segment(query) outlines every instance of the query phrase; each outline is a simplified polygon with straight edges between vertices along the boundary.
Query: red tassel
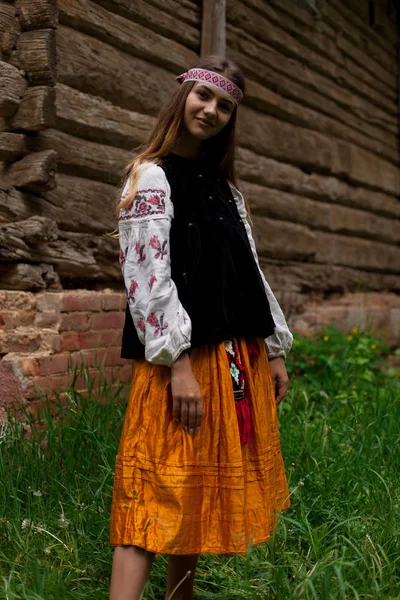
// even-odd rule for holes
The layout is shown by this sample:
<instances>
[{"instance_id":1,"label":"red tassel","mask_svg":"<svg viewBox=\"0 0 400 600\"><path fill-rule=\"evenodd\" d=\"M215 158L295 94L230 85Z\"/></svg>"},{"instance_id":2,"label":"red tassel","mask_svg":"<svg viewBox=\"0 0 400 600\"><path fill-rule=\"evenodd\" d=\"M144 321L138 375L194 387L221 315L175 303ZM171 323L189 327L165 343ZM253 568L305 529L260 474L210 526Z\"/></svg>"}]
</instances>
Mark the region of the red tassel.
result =
<instances>
[{"instance_id":1,"label":"red tassel","mask_svg":"<svg viewBox=\"0 0 400 600\"><path fill-rule=\"evenodd\" d=\"M243 400L235 401L235 405L236 409L237 419L239 427L240 441L242 445L249 442L250 438L251 428L251 417L249 399L245 396Z\"/></svg>"}]
</instances>

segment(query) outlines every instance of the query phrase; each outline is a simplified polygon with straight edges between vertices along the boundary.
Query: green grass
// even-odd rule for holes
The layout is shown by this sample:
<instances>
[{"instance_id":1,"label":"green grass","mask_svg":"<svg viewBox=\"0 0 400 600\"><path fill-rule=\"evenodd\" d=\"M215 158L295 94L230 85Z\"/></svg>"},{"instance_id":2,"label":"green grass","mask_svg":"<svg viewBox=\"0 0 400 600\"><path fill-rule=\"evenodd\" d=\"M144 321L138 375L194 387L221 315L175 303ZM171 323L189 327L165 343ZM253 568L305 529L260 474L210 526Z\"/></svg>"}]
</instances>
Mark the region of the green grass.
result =
<instances>
[{"instance_id":1,"label":"green grass","mask_svg":"<svg viewBox=\"0 0 400 600\"><path fill-rule=\"evenodd\" d=\"M387 350L372 335L355 332L350 340L332 329L316 340L298 337L288 366L292 379L288 400L279 408L282 449L290 481L292 508L282 515L271 542L249 550L247 557L201 557L195 583L196 599L276 599L396 599L400 597L400 386L395 369L384 372L378 363ZM107 599L112 555L108 540L109 515L114 464L125 408L124 394L114 393L104 383L101 388L89 389L88 399L80 398L71 388L68 406L60 409L58 420L46 414L45 434L34 433L28 438L20 425L11 421L0 430L0 598L34 600ZM145 600L162 599L165 587L166 556L158 556L144 595Z\"/></svg>"}]
</instances>

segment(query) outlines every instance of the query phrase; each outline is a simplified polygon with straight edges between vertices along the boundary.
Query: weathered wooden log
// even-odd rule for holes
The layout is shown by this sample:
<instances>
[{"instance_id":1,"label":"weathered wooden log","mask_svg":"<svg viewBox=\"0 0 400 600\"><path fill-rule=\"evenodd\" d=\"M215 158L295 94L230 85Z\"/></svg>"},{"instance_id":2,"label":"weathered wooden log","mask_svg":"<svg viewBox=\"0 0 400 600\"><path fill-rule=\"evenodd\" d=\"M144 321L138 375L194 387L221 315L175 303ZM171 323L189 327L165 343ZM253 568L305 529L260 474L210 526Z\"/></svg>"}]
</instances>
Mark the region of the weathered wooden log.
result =
<instances>
[{"instance_id":1,"label":"weathered wooden log","mask_svg":"<svg viewBox=\"0 0 400 600\"><path fill-rule=\"evenodd\" d=\"M0 51L6 54L10 54L17 40L20 30L17 18L15 12L15 7L0 0Z\"/></svg>"},{"instance_id":2,"label":"weathered wooden log","mask_svg":"<svg viewBox=\"0 0 400 600\"><path fill-rule=\"evenodd\" d=\"M68 86L58 83L56 87L56 112L57 116L56 125L57 129L89 140L112 145L132 150L143 142L155 124L155 118L120 108L104 100L98 96L94 96L80 92Z\"/></svg>"},{"instance_id":3,"label":"weathered wooden log","mask_svg":"<svg viewBox=\"0 0 400 600\"><path fill-rule=\"evenodd\" d=\"M201 54L204 56L212 54L216 54L221 56L225 56L226 52L226 0L203 0L202 36L201 43Z\"/></svg>"},{"instance_id":4,"label":"weathered wooden log","mask_svg":"<svg viewBox=\"0 0 400 600\"><path fill-rule=\"evenodd\" d=\"M193 51L170 39L165 38L151 29L108 11L89 0L59 0L60 22L73 28L93 36L125 52L162 66L174 72L186 69L197 57Z\"/></svg>"},{"instance_id":5,"label":"weathered wooden log","mask_svg":"<svg viewBox=\"0 0 400 600\"><path fill-rule=\"evenodd\" d=\"M257 2L256 7L261 4L260 0L247 0L245 4L238 0L229 0L227 14L228 22L251 35L261 42L270 45L280 52L291 56L296 60L324 76L328 77L359 96L363 96L371 102L386 110L392 110L396 99L396 75L389 73L373 60L369 58L367 67L365 59L365 53L348 43L345 45L349 62L354 60L364 68L360 72L365 75L360 80L348 71L343 65L343 58L338 47L339 42L337 41L334 55L326 56L326 50L322 53L309 47L309 43L303 43L291 33L287 33L282 26L282 23L274 23L250 6Z\"/></svg>"},{"instance_id":6,"label":"weathered wooden log","mask_svg":"<svg viewBox=\"0 0 400 600\"><path fill-rule=\"evenodd\" d=\"M57 167L57 153L53 149L31 153L20 160L11 164L4 170L3 177L6 184L33 191L40 191L54 189L55 185L55 175Z\"/></svg>"},{"instance_id":7,"label":"weathered wooden log","mask_svg":"<svg viewBox=\"0 0 400 600\"><path fill-rule=\"evenodd\" d=\"M32 30L50 28L56 28L58 20L57 0L16 0L16 7L21 25L24 30Z\"/></svg>"},{"instance_id":8,"label":"weathered wooden log","mask_svg":"<svg viewBox=\"0 0 400 600\"><path fill-rule=\"evenodd\" d=\"M59 231L54 221L44 217L33 217L24 221L0 226L0 257L2 262L20 262L41 263L53 265L58 275L64 280L70 280L78 277L82 282L91 280L106 281L110 279L120 280L121 276L117 258L118 252L118 241L105 236L96 236L88 234L64 232Z\"/></svg>"},{"instance_id":9,"label":"weathered wooden log","mask_svg":"<svg viewBox=\"0 0 400 600\"><path fill-rule=\"evenodd\" d=\"M245 100L246 105L291 123L322 132L353 143L377 154L398 165L399 160L399 151L396 136L389 136L385 142L374 139L360 131L355 130L340 122L316 110L304 106L300 103L283 97L251 80L247 80Z\"/></svg>"},{"instance_id":10,"label":"weathered wooden log","mask_svg":"<svg viewBox=\"0 0 400 600\"><path fill-rule=\"evenodd\" d=\"M130 0L97 0L97 3L112 13L120 15L134 22L139 23L145 27L159 33L163 36L177 41L188 48L198 53L200 52L200 40L201 12L199 8L191 3L189 4L174 0L160 1L148 3L144 0L136 0L133 2Z\"/></svg>"},{"instance_id":11,"label":"weathered wooden log","mask_svg":"<svg viewBox=\"0 0 400 600\"><path fill-rule=\"evenodd\" d=\"M283 28L291 35L320 54L326 66L330 67L333 79L338 79L337 64L349 80L353 90L356 81L360 80L391 98L392 102L395 98L396 90L384 85L370 67L376 63L380 70L391 73L395 78L397 71L397 61L395 56L392 57L375 44L370 35L362 37L354 27L350 29L353 36L348 37L346 33L349 29L348 23L342 23L342 16L336 12L333 19L329 16L336 8L330 4L324 8L324 18L317 21L304 11L291 4L283 3L278 0L271 0L267 4L261 0L242 0L245 4L253 7L255 11L265 16L269 22ZM339 47L343 40L346 46L346 59ZM370 57L368 61L364 61L366 56Z\"/></svg>"},{"instance_id":12,"label":"weathered wooden log","mask_svg":"<svg viewBox=\"0 0 400 600\"><path fill-rule=\"evenodd\" d=\"M375 40L376 33L367 25L368 34L363 33L357 28L349 24L336 10L337 3L326 3L323 10L323 20L316 20L305 11L291 3L281 2L281 0L271 0L267 3L256 0L242 0L250 4L258 11L268 18L271 22L276 23L285 28L290 32L296 32L296 36L307 41L309 46L318 48L324 54L329 51L334 55L338 33L345 35L358 49L362 49L367 56L371 57L387 70L392 73L396 74L396 54L390 54L380 46L380 40Z\"/></svg>"},{"instance_id":13,"label":"weathered wooden log","mask_svg":"<svg viewBox=\"0 0 400 600\"><path fill-rule=\"evenodd\" d=\"M2 132L4 133L0 133L0 161L8 162L13 161L22 157L27 151L26 139L24 135L15 133Z\"/></svg>"},{"instance_id":14,"label":"weathered wooden log","mask_svg":"<svg viewBox=\"0 0 400 600\"><path fill-rule=\"evenodd\" d=\"M227 31L227 47L239 53L239 57L243 56L238 63L247 69L247 62L256 62L258 67L252 75L255 79L263 83L261 79L265 77L265 69L273 71L302 85L306 90L317 91L320 95L348 111L354 116L363 118L366 123L374 124L392 133L396 133L396 103L392 101L385 102L385 106L378 106L369 99L343 87L306 66L261 42L239 28L228 24Z\"/></svg>"},{"instance_id":15,"label":"weathered wooden log","mask_svg":"<svg viewBox=\"0 0 400 600\"><path fill-rule=\"evenodd\" d=\"M21 67L27 74L31 85L46 85L53 86L56 82L56 44L55 31L52 29L42 29L38 30L23 32L18 40L17 51Z\"/></svg>"},{"instance_id":16,"label":"weathered wooden log","mask_svg":"<svg viewBox=\"0 0 400 600\"><path fill-rule=\"evenodd\" d=\"M0 289L17 290L37 292L46 289L51 289L56 290L61 289L59 278L52 265L46 264L40 264L36 265L24 263L18 263L14 264L6 263L0 263Z\"/></svg>"},{"instance_id":17,"label":"weathered wooden log","mask_svg":"<svg viewBox=\"0 0 400 600\"><path fill-rule=\"evenodd\" d=\"M298 168L257 154L243 148L239 148L237 154L237 167L239 175L243 180L271 188L274 188L321 201L339 204L368 211L375 214L396 219L400 219L400 204L397 197L360 187L356 187L334 177L329 177L315 173L309 174Z\"/></svg>"},{"instance_id":18,"label":"weathered wooden log","mask_svg":"<svg viewBox=\"0 0 400 600\"><path fill-rule=\"evenodd\" d=\"M322 134L283 122L257 112L247 107L243 107L239 120L239 140L241 145L258 153L285 162L293 164L309 171L314 171L321 174L331 174L337 177L349 179L355 183L396 195L400 192L400 176L398 167L382 159L363 149L343 141L328 137Z\"/></svg>"},{"instance_id":19,"label":"weathered wooden log","mask_svg":"<svg viewBox=\"0 0 400 600\"><path fill-rule=\"evenodd\" d=\"M254 215L252 219L254 227L254 236L257 249L260 255L274 259L291 260L308 260L316 253L316 235L308 227L301 225Z\"/></svg>"},{"instance_id":20,"label":"weathered wooden log","mask_svg":"<svg viewBox=\"0 0 400 600\"><path fill-rule=\"evenodd\" d=\"M56 186L54 190L42 192L38 194L17 189L12 186L7 186L0 175L0 223L6 223L23 220L33 216L45 216L56 222L60 230L76 232L102 234L112 231L116 225L116 220L114 209L118 195L117 189L107 184L91 180L59 173L56 176Z\"/></svg>"},{"instance_id":21,"label":"weathered wooden log","mask_svg":"<svg viewBox=\"0 0 400 600\"><path fill-rule=\"evenodd\" d=\"M282 260L305 260L312 262L345 266L372 271L379 271L398 274L398 266L400 262L400 248L397 246L369 240L311 230L305 226L254 215L252 220L254 224L254 235L258 251L261 256Z\"/></svg>"},{"instance_id":22,"label":"weathered wooden log","mask_svg":"<svg viewBox=\"0 0 400 600\"><path fill-rule=\"evenodd\" d=\"M271 218L307 225L310 229L343 234L395 244L400 243L400 218L396 220L375 215L369 212L313 200L300 196L241 181L241 189L249 202L252 214L262 215Z\"/></svg>"},{"instance_id":23,"label":"weathered wooden log","mask_svg":"<svg viewBox=\"0 0 400 600\"><path fill-rule=\"evenodd\" d=\"M392 56L396 57L396 44L394 44L383 36L374 31L372 27L369 24L369 17L363 20L357 11L352 10L350 4L346 1L344 2L341 0L335 3L332 13L329 6L324 7L328 18L332 14L332 19L337 19L337 14L341 15L342 19L338 22L338 26L348 35L350 39L355 39L358 32L362 39L367 38L371 39L376 45L381 47L383 51ZM366 6L364 2L364 11ZM358 0L354 0L358 3Z\"/></svg>"},{"instance_id":24,"label":"weathered wooden log","mask_svg":"<svg viewBox=\"0 0 400 600\"><path fill-rule=\"evenodd\" d=\"M166 70L113 48L107 44L70 28L60 25L57 30L58 70L58 81L84 92L102 97L123 108L145 114L156 115L168 97L175 84L173 76ZM93 69L93 56L96 56L96 69Z\"/></svg>"},{"instance_id":25,"label":"weathered wooden log","mask_svg":"<svg viewBox=\"0 0 400 600\"><path fill-rule=\"evenodd\" d=\"M260 264L273 290L277 291L281 289L291 293L300 294L307 294L318 292L326 293L333 292L342 294L350 292L371 291L394 291L398 289L399 283L398 275L373 272L335 265L327 265L304 262L283 261L277 262L261 257Z\"/></svg>"},{"instance_id":26,"label":"weathered wooden log","mask_svg":"<svg viewBox=\"0 0 400 600\"><path fill-rule=\"evenodd\" d=\"M24 94L28 86L28 82L17 68L7 63L0 61L0 117L8 117L14 114L17 109Z\"/></svg>"},{"instance_id":27,"label":"weathered wooden log","mask_svg":"<svg viewBox=\"0 0 400 600\"><path fill-rule=\"evenodd\" d=\"M193 2L192 0L153 0L152 4L159 9L159 10L172 15L176 18L178 16L185 23L191 24L199 30L201 29L201 22L202 10L201 3L198 1ZM116 0L120 3L121 1L125 4L127 0Z\"/></svg>"},{"instance_id":28,"label":"weathered wooden log","mask_svg":"<svg viewBox=\"0 0 400 600\"><path fill-rule=\"evenodd\" d=\"M340 105L327 96L321 94L319 90L313 90L306 87L301 83L272 67L261 64L259 60L250 58L239 50L230 48L229 55L244 68L246 75L282 96L298 103L301 97L301 106L311 108L320 112L323 105L323 113L363 134L387 144L391 147L395 147L397 142L397 133L388 131L368 121L365 115L357 116L348 111L345 106ZM277 61L281 60L278 55Z\"/></svg>"},{"instance_id":29,"label":"weathered wooden log","mask_svg":"<svg viewBox=\"0 0 400 600\"><path fill-rule=\"evenodd\" d=\"M131 153L125 150L106 145L99 144L79 138L70 135L56 130L49 129L41 133L37 142L37 148L41 150L55 150L58 155L58 166L60 171L75 175L96 179L107 183L116 184L120 184L124 169L131 157Z\"/></svg>"},{"instance_id":30,"label":"weathered wooden log","mask_svg":"<svg viewBox=\"0 0 400 600\"><path fill-rule=\"evenodd\" d=\"M380 242L327 233L316 231L316 250L313 261L325 264L334 264L375 271L398 274L400 261L400 247Z\"/></svg>"},{"instance_id":31,"label":"weathered wooden log","mask_svg":"<svg viewBox=\"0 0 400 600\"><path fill-rule=\"evenodd\" d=\"M27 90L17 111L11 120L12 129L22 129L28 131L39 131L54 126L56 117L55 102L55 91L53 87L45 86L35 86Z\"/></svg>"}]
</instances>

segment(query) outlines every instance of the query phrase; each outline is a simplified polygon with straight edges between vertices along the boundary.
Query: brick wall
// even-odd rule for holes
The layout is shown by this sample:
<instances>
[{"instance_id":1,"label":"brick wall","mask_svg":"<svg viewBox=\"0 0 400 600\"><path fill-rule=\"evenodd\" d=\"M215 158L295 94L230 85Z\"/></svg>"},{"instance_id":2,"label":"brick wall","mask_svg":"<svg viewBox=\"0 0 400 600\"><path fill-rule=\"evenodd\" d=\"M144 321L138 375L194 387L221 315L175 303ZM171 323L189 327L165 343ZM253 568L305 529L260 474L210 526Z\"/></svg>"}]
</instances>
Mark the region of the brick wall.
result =
<instances>
[{"instance_id":1,"label":"brick wall","mask_svg":"<svg viewBox=\"0 0 400 600\"><path fill-rule=\"evenodd\" d=\"M70 382L75 368L84 365L95 384L100 378L100 371L107 383L118 385L129 381L132 373L132 362L120 359L120 347L126 300L124 293L78 291L36 294L14 291L0 291L0 353L2 357L0 364L0 387L3 391L0 400L0 420L5 407L15 402L25 404L30 411L34 411L43 401L43 395L65 390ZM84 392L87 387L82 373L76 380L75 389Z\"/></svg>"},{"instance_id":2,"label":"brick wall","mask_svg":"<svg viewBox=\"0 0 400 600\"><path fill-rule=\"evenodd\" d=\"M126 299L125 294L108 291L72 291L35 294L27 292L0 291L0 422L6 407L15 402L34 412L43 401L43 394L64 391L70 382L73 369L85 364L93 382L99 381L101 371L107 382L116 386L122 383L128 383L132 373L132 362L120 359L120 346ZM285 312L290 315L290 326L293 331L314 333L331 324L346 333L355 327L362 329L369 327L378 334L384 334L388 343L400 346L400 297L394 294L362 293L333 297L327 300L317 297L300 306L289 293L278 297ZM78 376L75 387L79 391L85 392L86 386L84 376Z\"/></svg>"}]
</instances>

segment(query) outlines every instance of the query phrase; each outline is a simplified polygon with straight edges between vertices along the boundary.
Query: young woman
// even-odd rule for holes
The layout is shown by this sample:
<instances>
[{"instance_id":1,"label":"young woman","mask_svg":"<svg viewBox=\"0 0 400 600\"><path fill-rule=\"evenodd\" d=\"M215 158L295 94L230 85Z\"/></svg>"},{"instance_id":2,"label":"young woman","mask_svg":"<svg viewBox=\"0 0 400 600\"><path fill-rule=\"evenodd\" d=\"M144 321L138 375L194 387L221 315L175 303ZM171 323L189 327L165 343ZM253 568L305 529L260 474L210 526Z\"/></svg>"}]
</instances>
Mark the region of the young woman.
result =
<instances>
[{"instance_id":1,"label":"young woman","mask_svg":"<svg viewBox=\"0 0 400 600\"><path fill-rule=\"evenodd\" d=\"M289 506L287 484L280 450L276 406L286 393L288 379L284 360L293 342L285 318L260 268L243 197L237 189L234 167L236 113L244 93L244 77L232 61L211 56L202 58L188 71L177 78L181 85L163 109L149 140L128 166L128 177L119 206L120 259L128 300L121 356L135 359L133 379L116 466L111 522L111 543L115 547L110 600L138 600L148 578L155 552L170 555L166 599L190 570L189 574L173 595L173 600L193 599L193 579L199 553L246 553L248 547L268 540L279 512Z\"/></svg>"}]
</instances>

